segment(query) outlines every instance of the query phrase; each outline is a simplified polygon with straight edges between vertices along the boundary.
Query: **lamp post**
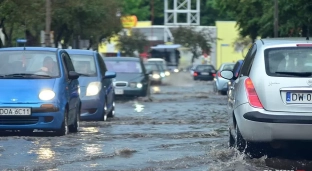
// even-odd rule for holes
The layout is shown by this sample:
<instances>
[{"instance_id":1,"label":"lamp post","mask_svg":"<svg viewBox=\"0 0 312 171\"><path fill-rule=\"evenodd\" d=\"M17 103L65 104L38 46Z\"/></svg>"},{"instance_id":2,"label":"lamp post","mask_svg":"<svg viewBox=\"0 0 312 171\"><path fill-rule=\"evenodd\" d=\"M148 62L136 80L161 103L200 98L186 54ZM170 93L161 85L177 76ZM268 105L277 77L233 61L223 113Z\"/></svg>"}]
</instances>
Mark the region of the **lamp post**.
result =
<instances>
[{"instance_id":1,"label":"lamp post","mask_svg":"<svg viewBox=\"0 0 312 171\"><path fill-rule=\"evenodd\" d=\"M46 0L46 16L45 23L46 21L45 25L46 23L45 32L45 46L48 47L52 45L50 45L51 43L50 37L51 23L51 0Z\"/></svg>"}]
</instances>

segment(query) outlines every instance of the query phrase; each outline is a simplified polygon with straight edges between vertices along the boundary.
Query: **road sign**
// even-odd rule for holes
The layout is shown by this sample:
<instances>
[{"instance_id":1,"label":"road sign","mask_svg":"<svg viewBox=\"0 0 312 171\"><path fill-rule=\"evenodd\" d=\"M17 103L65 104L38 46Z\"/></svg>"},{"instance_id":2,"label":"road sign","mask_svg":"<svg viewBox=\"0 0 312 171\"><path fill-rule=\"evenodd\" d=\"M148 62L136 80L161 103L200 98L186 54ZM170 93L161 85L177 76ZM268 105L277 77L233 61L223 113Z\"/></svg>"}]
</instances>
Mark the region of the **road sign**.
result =
<instances>
[{"instance_id":1,"label":"road sign","mask_svg":"<svg viewBox=\"0 0 312 171\"><path fill-rule=\"evenodd\" d=\"M224 47L229 46L229 44L222 44L220 45Z\"/></svg>"}]
</instances>

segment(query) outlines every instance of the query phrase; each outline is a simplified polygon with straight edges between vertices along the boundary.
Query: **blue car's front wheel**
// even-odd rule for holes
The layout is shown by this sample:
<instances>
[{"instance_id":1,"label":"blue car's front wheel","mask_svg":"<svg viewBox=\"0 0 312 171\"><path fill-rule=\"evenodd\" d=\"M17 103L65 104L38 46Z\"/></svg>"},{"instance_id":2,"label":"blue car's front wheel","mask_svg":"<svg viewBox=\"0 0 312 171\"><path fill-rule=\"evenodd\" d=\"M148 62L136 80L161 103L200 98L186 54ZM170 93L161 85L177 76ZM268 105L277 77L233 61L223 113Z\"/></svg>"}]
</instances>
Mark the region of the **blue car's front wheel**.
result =
<instances>
[{"instance_id":1,"label":"blue car's front wheel","mask_svg":"<svg viewBox=\"0 0 312 171\"><path fill-rule=\"evenodd\" d=\"M68 114L68 110L66 109L65 109L63 122L62 123L61 128L56 131L56 135L59 136L63 136L68 134L68 116L67 118Z\"/></svg>"}]
</instances>

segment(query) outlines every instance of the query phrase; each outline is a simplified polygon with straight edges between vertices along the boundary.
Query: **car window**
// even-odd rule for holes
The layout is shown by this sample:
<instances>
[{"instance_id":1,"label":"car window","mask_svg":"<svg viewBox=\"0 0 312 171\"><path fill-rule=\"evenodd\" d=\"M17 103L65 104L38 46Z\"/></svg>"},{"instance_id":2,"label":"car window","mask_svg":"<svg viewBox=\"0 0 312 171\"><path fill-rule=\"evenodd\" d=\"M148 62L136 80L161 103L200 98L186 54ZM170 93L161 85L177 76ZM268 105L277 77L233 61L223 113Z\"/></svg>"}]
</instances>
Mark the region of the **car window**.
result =
<instances>
[{"instance_id":1,"label":"car window","mask_svg":"<svg viewBox=\"0 0 312 171\"><path fill-rule=\"evenodd\" d=\"M143 73L141 63L138 61L129 61L115 60L117 61L109 60L105 60L106 66L109 71L113 71L119 73Z\"/></svg>"},{"instance_id":2,"label":"car window","mask_svg":"<svg viewBox=\"0 0 312 171\"><path fill-rule=\"evenodd\" d=\"M213 70L213 67L209 65L198 65L196 68L196 70L200 72L205 71Z\"/></svg>"},{"instance_id":3,"label":"car window","mask_svg":"<svg viewBox=\"0 0 312 171\"><path fill-rule=\"evenodd\" d=\"M28 74L47 75L53 77L59 77L60 75L58 62L56 53L54 52L40 51L29 51L23 50L25 51L4 51L0 52L0 73L5 75L12 74L18 74L16 73L24 74ZM44 71L42 70L44 67Z\"/></svg>"},{"instance_id":4,"label":"car window","mask_svg":"<svg viewBox=\"0 0 312 171\"><path fill-rule=\"evenodd\" d=\"M245 57L245 58L240 71L239 76L249 76L249 74L254 58L256 54L257 48L255 43L249 50Z\"/></svg>"},{"instance_id":5,"label":"car window","mask_svg":"<svg viewBox=\"0 0 312 171\"><path fill-rule=\"evenodd\" d=\"M97 57L100 69L101 75L104 76L105 76L105 74L107 70L105 63L102 57L97 53Z\"/></svg>"},{"instance_id":6,"label":"car window","mask_svg":"<svg viewBox=\"0 0 312 171\"><path fill-rule=\"evenodd\" d=\"M147 61L147 63L161 65L162 66L165 71L167 69L166 64L164 61Z\"/></svg>"},{"instance_id":7,"label":"car window","mask_svg":"<svg viewBox=\"0 0 312 171\"><path fill-rule=\"evenodd\" d=\"M159 69L156 64L146 64L145 67L148 72L153 71L158 71Z\"/></svg>"},{"instance_id":8,"label":"car window","mask_svg":"<svg viewBox=\"0 0 312 171\"><path fill-rule=\"evenodd\" d=\"M235 64L225 64L222 69L222 70L226 70L231 71L233 70Z\"/></svg>"},{"instance_id":9,"label":"car window","mask_svg":"<svg viewBox=\"0 0 312 171\"><path fill-rule=\"evenodd\" d=\"M265 55L265 66L267 75L271 76L286 77L295 77L299 75L288 74L287 72L304 73L312 73L312 50L311 48L301 47L286 47L284 48L273 48L267 49L264 51Z\"/></svg>"},{"instance_id":10,"label":"car window","mask_svg":"<svg viewBox=\"0 0 312 171\"><path fill-rule=\"evenodd\" d=\"M75 54L71 54L70 56L72 60L74 67L77 73L90 75L91 76L96 76L97 74L96 66L95 64L95 60L93 55L87 55Z\"/></svg>"}]
</instances>

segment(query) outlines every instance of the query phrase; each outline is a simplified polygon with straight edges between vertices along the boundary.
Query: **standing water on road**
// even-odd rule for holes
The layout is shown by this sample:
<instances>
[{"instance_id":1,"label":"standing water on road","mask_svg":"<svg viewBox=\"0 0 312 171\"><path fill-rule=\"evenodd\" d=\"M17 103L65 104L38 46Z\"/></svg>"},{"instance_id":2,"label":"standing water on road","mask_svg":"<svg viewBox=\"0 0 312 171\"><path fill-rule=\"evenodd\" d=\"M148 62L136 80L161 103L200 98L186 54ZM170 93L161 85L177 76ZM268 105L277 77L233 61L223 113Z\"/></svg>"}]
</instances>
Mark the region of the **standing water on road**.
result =
<instances>
[{"instance_id":1,"label":"standing water on road","mask_svg":"<svg viewBox=\"0 0 312 171\"><path fill-rule=\"evenodd\" d=\"M175 170L183 171L187 170L191 171L202 170L265 170L273 167L279 169L291 169L295 165L310 164L306 161L295 161L272 158L249 159L244 155L239 154L236 150L228 148L228 117L226 111L227 98L213 93L211 82L195 82L188 73L173 74L166 85L152 87L152 102L141 98L128 101L117 101L116 106L116 116L105 122L82 122L79 133L59 137L48 136L48 134L39 132L29 136L5 135L0 137L0 170L62 170L66 171L73 170Z\"/></svg>"}]
</instances>

